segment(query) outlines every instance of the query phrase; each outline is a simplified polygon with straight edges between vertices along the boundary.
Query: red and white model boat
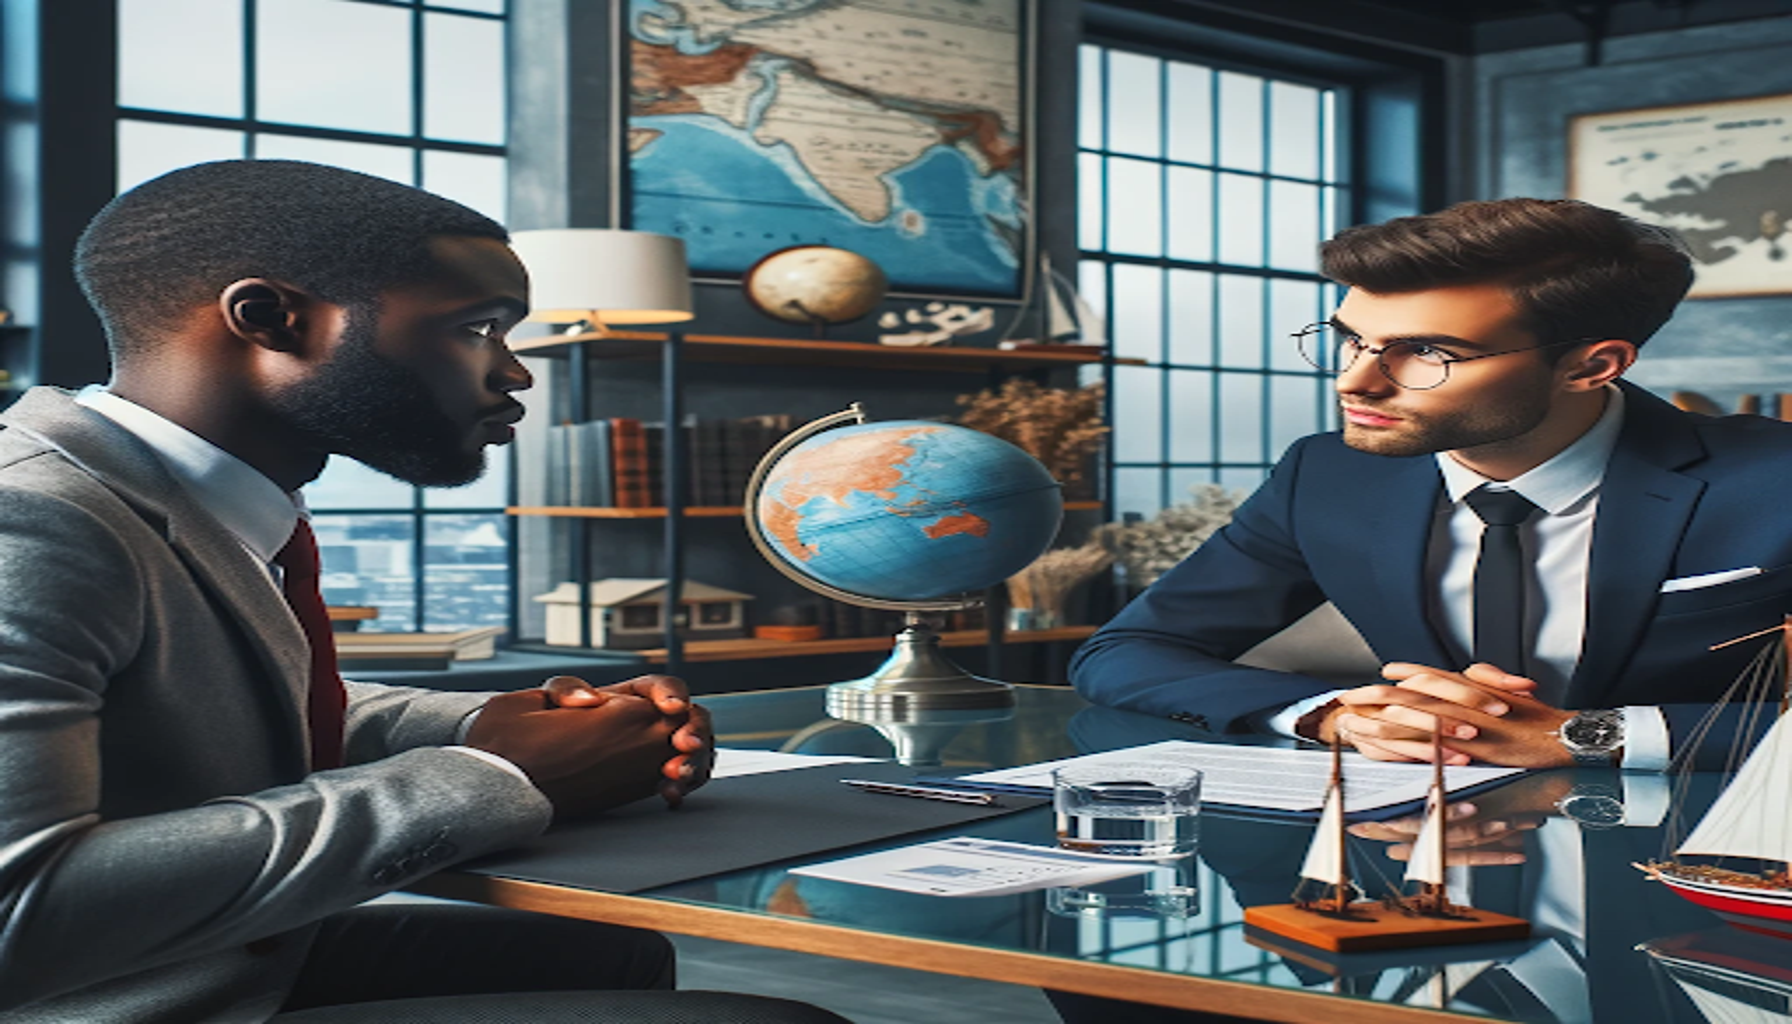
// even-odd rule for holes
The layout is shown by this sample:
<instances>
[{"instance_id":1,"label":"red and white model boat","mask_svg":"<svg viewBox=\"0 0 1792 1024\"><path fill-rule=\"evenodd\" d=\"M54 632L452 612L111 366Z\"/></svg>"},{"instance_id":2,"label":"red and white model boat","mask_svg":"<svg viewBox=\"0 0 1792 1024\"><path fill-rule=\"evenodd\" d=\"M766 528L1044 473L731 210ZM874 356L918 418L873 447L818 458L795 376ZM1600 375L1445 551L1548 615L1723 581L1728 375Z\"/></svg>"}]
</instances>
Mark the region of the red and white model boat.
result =
<instances>
[{"instance_id":1,"label":"red and white model boat","mask_svg":"<svg viewBox=\"0 0 1792 1024\"><path fill-rule=\"evenodd\" d=\"M1732 926L1792 939L1792 787L1792 716L1786 713L1792 680L1787 674L1787 649L1792 646L1792 620L1789 616L1780 641L1766 652L1737 687L1754 691L1740 696L1753 703L1772 698L1762 691L1767 684L1780 686L1779 717L1689 836L1674 849L1674 859L1635 865L1682 897L1712 911ZM1726 858L1761 862L1758 870L1737 870L1722 864ZM1715 864L1685 862L1687 855L1718 858Z\"/></svg>"}]
</instances>

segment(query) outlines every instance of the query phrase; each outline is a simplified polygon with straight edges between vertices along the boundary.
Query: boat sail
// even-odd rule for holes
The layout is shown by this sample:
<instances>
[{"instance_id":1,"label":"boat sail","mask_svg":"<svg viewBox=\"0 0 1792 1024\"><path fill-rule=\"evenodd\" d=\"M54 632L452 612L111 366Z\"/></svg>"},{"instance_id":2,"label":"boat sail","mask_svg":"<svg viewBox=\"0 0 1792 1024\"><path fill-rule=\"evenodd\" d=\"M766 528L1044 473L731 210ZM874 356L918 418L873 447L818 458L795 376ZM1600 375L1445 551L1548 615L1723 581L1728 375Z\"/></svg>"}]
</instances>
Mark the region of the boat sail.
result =
<instances>
[{"instance_id":1,"label":"boat sail","mask_svg":"<svg viewBox=\"0 0 1792 1024\"><path fill-rule=\"evenodd\" d=\"M1441 749L1434 749L1434 777L1427 801L1424 821L1413 843L1413 849L1403 878L1406 883L1419 883L1420 891L1404 901L1409 908L1419 913L1448 914L1454 909L1448 901L1445 871L1447 857L1446 844L1446 804ZM1434 747L1442 746L1434 736Z\"/></svg>"},{"instance_id":2,"label":"boat sail","mask_svg":"<svg viewBox=\"0 0 1792 1024\"><path fill-rule=\"evenodd\" d=\"M1742 699L1758 703L1769 680L1781 688L1778 718L1689 836L1675 847L1673 860L1635 865L1678 895L1713 912L1730 924L1753 931L1792 938L1792 799L1792 717L1785 712L1792 695L1792 668L1786 654L1792 650L1792 615L1788 617L1777 641L1756 661L1732 690L1743 688ZM1691 855L1751 859L1780 864L1780 869L1751 872L1680 861Z\"/></svg>"},{"instance_id":3,"label":"boat sail","mask_svg":"<svg viewBox=\"0 0 1792 1024\"><path fill-rule=\"evenodd\" d=\"M1334 913L1344 913L1348 909L1353 888L1348 869L1344 810L1344 783L1342 769L1341 743L1334 741L1331 773L1321 814L1300 872L1301 878L1322 884L1325 895L1318 900L1296 902L1304 908L1329 910Z\"/></svg>"}]
</instances>

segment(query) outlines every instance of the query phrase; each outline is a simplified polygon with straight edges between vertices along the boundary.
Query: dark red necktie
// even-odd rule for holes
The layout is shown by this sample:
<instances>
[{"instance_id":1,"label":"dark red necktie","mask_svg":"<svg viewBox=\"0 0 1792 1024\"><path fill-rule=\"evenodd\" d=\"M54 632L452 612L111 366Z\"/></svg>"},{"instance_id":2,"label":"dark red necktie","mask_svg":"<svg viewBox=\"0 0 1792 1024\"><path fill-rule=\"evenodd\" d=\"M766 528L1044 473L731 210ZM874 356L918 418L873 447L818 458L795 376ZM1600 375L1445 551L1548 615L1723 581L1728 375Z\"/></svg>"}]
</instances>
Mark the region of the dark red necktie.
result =
<instances>
[{"instance_id":1,"label":"dark red necktie","mask_svg":"<svg viewBox=\"0 0 1792 1024\"><path fill-rule=\"evenodd\" d=\"M331 627L319 585L320 563L315 537L307 521L300 518L289 541L273 559L282 569L282 593L297 617L309 643L311 654L307 707L313 771L339 767L343 764L343 738L347 695L339 672Z\"/></svg>"}]
</instances>

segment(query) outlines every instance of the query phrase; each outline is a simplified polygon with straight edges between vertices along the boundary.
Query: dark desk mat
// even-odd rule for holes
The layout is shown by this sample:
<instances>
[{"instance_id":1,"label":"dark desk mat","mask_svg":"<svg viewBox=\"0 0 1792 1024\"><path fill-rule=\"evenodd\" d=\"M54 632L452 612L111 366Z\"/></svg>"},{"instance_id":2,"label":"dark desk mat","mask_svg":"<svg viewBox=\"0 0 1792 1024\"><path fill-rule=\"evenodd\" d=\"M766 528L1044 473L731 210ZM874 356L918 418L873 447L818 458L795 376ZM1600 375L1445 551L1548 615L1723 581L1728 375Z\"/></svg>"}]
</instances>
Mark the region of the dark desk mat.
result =
<instances>
[{"instance_id":1,"label":"dark desk mat","mask_svg":"<svg viewBox=\"0 0 1792 1024\"><path fill-rule=\"evenodd\" d=\"M556 827L530 844L459 866L458 871L625 894L778 861L1007 814L1047 803L1042 799L1002 794L995 805L979 806L864 792L841 784L842 777L905 782L918 774L915 769L894 763L854 763L831 765L715 780L691 795L677 811L668 810L657 798L638 802L589 821Z\"/></svg>"}]
</instances>

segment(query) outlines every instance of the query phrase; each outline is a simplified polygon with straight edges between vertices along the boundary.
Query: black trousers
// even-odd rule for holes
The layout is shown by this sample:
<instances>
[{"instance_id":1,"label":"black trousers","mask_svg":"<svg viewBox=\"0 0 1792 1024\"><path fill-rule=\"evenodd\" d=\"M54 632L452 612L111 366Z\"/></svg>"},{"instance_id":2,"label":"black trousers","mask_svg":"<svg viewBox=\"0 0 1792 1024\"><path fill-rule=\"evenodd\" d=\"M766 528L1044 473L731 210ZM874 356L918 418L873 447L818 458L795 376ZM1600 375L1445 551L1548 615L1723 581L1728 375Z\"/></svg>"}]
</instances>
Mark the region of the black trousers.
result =
<instances>
[{"instance_id":1,"label":"black trousers","mask_svg":"<svg viewBox=\"0 0 1792 1024\"><path fill-rule=\"evenodd\" d=\"M801 1003L722 993L673 991L675 954L668 940L654 932L496 908L455 904L375 904L328 917L275 1024L341 1024L377 1021L381 1024L523 1024L836 1024L845 1019Z\"/></svg>"}]
</instances>

